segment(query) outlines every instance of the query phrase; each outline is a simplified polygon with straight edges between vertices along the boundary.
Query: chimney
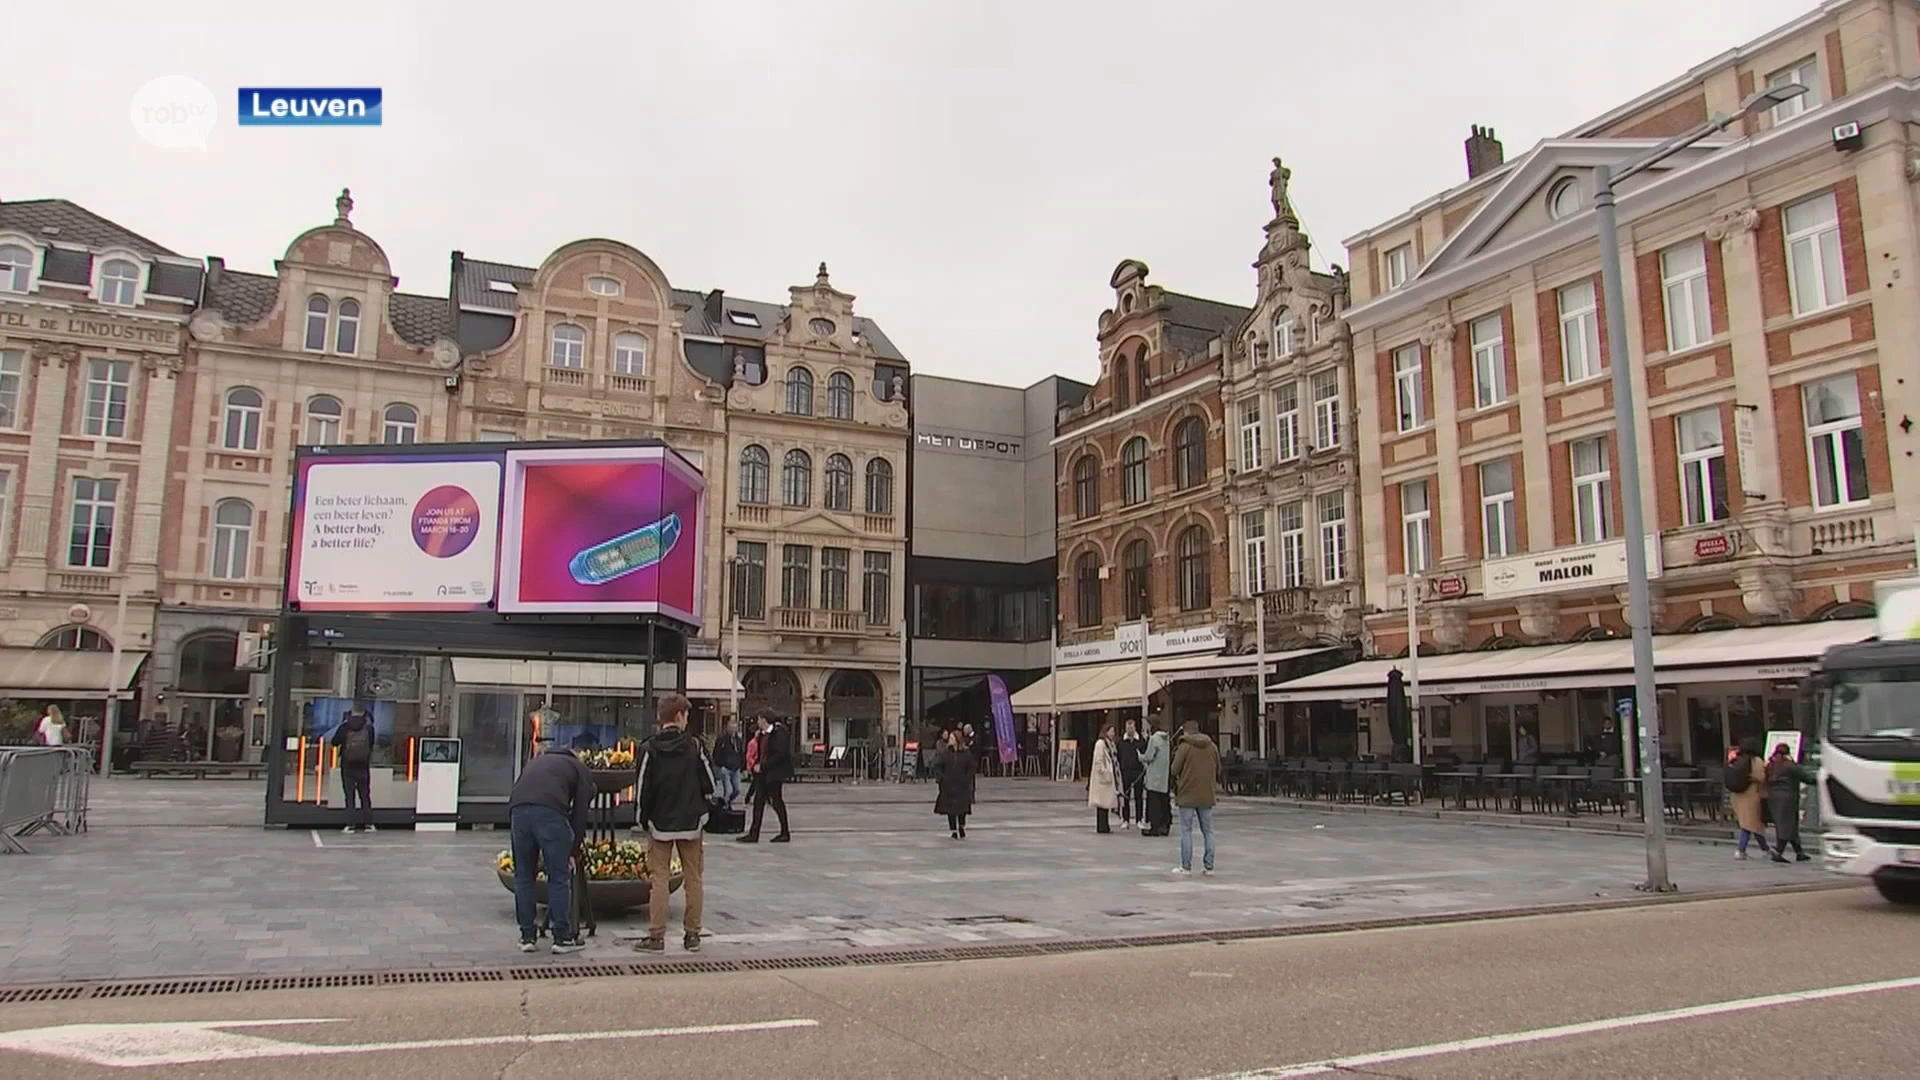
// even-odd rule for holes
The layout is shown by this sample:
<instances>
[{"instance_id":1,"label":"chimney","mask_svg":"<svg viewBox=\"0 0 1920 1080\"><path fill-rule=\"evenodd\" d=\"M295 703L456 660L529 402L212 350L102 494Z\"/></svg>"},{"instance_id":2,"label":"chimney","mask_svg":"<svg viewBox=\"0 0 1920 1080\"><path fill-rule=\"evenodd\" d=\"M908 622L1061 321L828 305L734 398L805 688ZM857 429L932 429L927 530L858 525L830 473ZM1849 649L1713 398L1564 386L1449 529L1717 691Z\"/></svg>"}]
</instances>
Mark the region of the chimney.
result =
<instances>
[{"instance_id":1,"label":"chimney","mask_svg":"<svg viewBox=\"0 0 1920 1080\"><path fill-rule=\"evenodd\" d=\"M209 288L217 285L221 280L224 270L224 257L209 256L206 258L207 268L205 279L205 285Z\"/></svg>"},{"instance_id":2,"label":"chimney","mask_svg":"<svg viewBox=\"0 0 1920 1080\"><path fill-rule=\"evenodd\" d=\"M1475 178L1504 164L1504 148L1495 136L1494 128L1472 126L1472 134L1465 144L1469 180Z\"/></svg>"},{"instance_id":3,"label":"chimney","mask_svg":"<svg viewBox=\"0 0 1920 1080\"><path fill-rule=\"evenodd\" d=\"M723 290L715 289L708 294L705 300L704 314L708 322L715 326L719 326L722 322L724 311L724 295Z\"/></svg>"}]
</instances>

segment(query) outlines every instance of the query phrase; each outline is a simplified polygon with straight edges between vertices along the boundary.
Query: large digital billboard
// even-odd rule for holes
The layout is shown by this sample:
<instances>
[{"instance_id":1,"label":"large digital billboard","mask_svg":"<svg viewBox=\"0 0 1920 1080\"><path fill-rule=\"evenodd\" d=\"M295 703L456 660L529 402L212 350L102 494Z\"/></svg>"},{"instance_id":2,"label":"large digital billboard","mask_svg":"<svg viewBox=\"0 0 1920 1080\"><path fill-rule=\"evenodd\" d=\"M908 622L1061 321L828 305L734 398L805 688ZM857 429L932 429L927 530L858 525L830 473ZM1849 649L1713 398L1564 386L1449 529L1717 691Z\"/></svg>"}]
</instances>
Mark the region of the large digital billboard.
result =
<instances>
[{"instance_id":1,"label":"large digital billboard","mask_svg":"<svg viewBox=\"0 0 1920 1080\"><path fill-rule=\"evenodd\" d=\"M506 450L498 609L504 613L658 613L699 627L704 583L703 535L705 482L697 468L664 445L619 447L589 446Z\"/></svg>"},{"instance_id":2,"label":"large digital billboard","mask_svg":"<svg viewBox=\"0 0 1920 1080\"><path fill-rule=\"evenodd\" d=\"M287 586L288 605L303 610L362 611L463 611L487 609L494 599L501 510L502 465L499 451L443 453L301 455L295 471Z\"/></svg>"}]
</instances>

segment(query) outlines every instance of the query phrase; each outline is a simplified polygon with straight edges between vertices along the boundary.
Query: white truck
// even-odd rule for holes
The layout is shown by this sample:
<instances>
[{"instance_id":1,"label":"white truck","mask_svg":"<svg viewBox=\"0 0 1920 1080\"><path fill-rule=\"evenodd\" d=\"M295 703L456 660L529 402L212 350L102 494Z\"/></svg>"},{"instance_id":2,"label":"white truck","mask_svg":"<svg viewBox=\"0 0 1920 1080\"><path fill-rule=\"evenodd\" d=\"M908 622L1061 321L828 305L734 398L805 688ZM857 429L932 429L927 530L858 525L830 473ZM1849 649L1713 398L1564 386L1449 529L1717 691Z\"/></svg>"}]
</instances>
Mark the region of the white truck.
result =
<instances>
[{"instance_id":1,"label":"white truck","mask_svg":"<svg viewBox=\"0 0 1920 1080\"><path fill-rule=\"evenodd\" d=\"M1822 847L1826 867L1836 872L1869 878L1884 898L1900 905L1920 905L1920 578L1876 583L1877 639L1829 649L1810 679L1814 718L1820 736L1819 799L1825 834Z\"/></svg>"}]
</instances>

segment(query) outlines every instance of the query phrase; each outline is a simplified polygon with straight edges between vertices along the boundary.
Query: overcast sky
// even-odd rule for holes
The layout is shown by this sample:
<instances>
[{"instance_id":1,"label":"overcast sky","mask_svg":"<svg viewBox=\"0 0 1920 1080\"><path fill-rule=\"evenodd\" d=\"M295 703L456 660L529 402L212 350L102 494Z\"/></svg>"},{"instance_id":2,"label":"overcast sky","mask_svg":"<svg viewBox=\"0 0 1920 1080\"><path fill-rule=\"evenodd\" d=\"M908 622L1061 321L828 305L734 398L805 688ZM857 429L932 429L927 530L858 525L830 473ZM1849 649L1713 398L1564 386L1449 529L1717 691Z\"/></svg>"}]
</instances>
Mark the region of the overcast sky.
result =
<instances>
[{"instance_id":1,"label":"overcast sky","mask_svg":"<svg viewBox=\"0 0 1920 1080\"><path fill-rule=\"evenodd\" d=\"M1098 372L1094 332L1119 260L1141 258L1164 288L1249 304L1273 155L1284 156L1319 265L1346 260L1339 241L1464 178L1463 141L1473 123L1494 125L1512 156L1812 8L1816 0L1614 0L1611 4L1553 5L1531 0L1362 0L1342 3L1109 0L597 2L335 0L310 6L192 0L6 5L9 87L0 94L0 198L68 197L188 256L222 255L232 268L268 272L296 233L329 220L338 188L353 188L356 224L389 252L404 290L445 295L449 252L531 266L576 237L611 236L646 251L678 286L780 301L822 261L922 372L1025 385L1051 371L1086 380ZM238 129L234 93L240 86L381 86L385 126L369 129ZM128 107L137 88L158 75L188 75L213 89L222 115L206 152L157 149L135 137Z\"/></svg>"}]
</instances>

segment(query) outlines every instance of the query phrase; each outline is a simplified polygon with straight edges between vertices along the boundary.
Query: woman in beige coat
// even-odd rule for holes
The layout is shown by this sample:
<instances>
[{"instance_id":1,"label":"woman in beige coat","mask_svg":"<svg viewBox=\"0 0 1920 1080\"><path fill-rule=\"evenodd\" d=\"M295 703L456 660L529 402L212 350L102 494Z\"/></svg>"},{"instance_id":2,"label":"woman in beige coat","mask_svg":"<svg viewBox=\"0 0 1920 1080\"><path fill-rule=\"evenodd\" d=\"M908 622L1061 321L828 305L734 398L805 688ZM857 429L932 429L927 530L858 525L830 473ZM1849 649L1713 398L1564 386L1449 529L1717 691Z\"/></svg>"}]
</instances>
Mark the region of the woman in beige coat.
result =
<instances>
[{"instance_id":1,"label":"woman in beige coat","mask_svg":"<svg viewBox=\"0 0 1920 1080\"><path fill-rule=\"evenodd\" d=\"M1095 743L1089 777L1088 805L1096 810L1096 832L1111 833L1110 814L1119 808L1122 785L1114 739L1114 725L1108 724L1102 729L1100 739Z\"/></svg>"},{"instance_id":2,"label":"woman in beige coat","mask_svg":"<svg viewBox=\"0 0 1920 1080\"><path fill-rule=\"evenodd\" d=\"M1739 747L1733 760L1728 763L1730 769L1744 766L1749 774L1749 782L1743 790L1729 793L1737 824L1736 835L1736 859L1747 859L1749 841L1757 842L1762 855L1769 854L1769 849L1764 830L1764 822L1767 786L1765 766L1759 755L1758 745L1746 740Z\"/></svg>"}]
</instances>

